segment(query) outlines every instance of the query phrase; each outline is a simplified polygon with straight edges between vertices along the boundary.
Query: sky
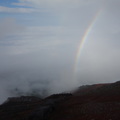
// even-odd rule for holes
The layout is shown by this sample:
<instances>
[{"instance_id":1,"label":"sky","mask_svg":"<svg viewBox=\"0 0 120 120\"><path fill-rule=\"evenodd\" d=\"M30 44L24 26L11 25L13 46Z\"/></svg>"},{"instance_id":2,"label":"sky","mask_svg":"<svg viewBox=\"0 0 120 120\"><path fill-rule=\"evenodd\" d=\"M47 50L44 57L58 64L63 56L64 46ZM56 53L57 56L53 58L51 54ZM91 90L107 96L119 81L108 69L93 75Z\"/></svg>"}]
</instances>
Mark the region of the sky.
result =
<instances>
[{"instance_id":1,"label":"sky","mask_svg":"<svg viewBox=\"0 0 120 120\"><path fill-rule=\"evenodd\" d=\"M69 91L82 85L89 84L103 83L114 82L120 79L120 63L119 65L120 57L120 13L119 15L120 7L120 0L0 0L0 103L7 99L7 97L22 95L28 95L32 93L36 94L38 93L43 96L55 93L64 92Z\"/></svg>"}]
</instances>

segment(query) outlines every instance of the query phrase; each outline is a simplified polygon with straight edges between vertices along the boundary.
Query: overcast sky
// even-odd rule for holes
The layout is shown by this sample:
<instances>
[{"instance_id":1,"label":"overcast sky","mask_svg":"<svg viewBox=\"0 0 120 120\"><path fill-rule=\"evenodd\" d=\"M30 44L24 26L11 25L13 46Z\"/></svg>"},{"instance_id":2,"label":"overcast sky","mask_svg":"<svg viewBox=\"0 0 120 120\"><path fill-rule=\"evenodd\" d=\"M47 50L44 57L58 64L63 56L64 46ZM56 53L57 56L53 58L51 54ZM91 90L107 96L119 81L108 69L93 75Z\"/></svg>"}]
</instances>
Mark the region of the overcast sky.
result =
<instances>
[{"instance_id":1,"label":"overcast sky","mask_svg":"<svg viewBox=\"0 0 120 120\"><path fill-rule=\"evenodd\" d=\"M120 12L120 0L0 0L0 102L4 101L8 96L15 96L17 93L16 89L23 93L28 93L34 90L40 90L41 94L50 94L70 90L75 87L78 87L84 84L89 84L107 82L114 82L120 79ZM74 67L75 65L77 52L84 34L87 29L99 10L101 10L101 12L98 16L91 29L80 52L77 67L77 73L75 73Z\"/></svg>"}]
</instances>

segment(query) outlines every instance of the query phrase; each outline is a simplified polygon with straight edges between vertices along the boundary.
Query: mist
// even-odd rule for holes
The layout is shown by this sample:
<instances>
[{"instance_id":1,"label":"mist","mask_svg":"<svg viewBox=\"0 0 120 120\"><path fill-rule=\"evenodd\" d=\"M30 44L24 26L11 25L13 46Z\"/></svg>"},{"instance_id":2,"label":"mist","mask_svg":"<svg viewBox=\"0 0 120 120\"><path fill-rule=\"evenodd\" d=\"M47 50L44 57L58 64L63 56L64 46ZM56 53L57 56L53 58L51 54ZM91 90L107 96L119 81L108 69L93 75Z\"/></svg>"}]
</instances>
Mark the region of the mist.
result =
<instances>
[{"instance_id":1,"label":"mist","mask_svg":"<svg viewBox=\"0 0 120 120\"><path fill-rule=\"evenodd\" d=\"M41 97L45 97L51 94L63 92L70 92L75 89L82 85L88 84L105 83L114 82L120 79L120 63L119 65L120 57L120 40L120 27L119 20L120 22L119 7L120 3L119 0L108 0L104 1L94 0L89 1L77 0L72 1L64 0L59 1L59 0L54 1L54 0L49 1L47 0L15 0L17 1L5 2L1 3L0 10L1 15L0 20L0 103L4 102L8 97L18 96L25 95L36 95ZM80 52L79 59L77 65L77 71L75 71L76 58L79 46L84 34L90 25L92 20L96 15L99 10L102 10L101 14L98 16L86 38L85 42Z\"/></svg>"}]
</instances>

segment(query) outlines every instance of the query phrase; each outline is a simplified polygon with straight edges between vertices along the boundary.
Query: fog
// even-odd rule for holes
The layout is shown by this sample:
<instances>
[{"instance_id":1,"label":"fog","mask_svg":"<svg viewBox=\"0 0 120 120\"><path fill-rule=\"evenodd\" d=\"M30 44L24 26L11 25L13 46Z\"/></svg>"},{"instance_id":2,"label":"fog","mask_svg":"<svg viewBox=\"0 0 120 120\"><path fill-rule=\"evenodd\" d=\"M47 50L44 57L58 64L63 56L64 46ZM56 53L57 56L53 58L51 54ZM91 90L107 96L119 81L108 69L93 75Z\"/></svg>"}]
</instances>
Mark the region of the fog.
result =
<instances>
[{"instance_id":1,"label":"fog","mask_svg":"<svg viewBox=\"0 0 120 120\"><path fill-rule=\"evenodd\" d=\"M38 95L42 97L47 96L51 94L63 92L70 92L74 89L82 85L88 84L105 83L114 82L120 79L120 63L119 65L120 57L120 23L119 25L120 17L119 11L120 1L118 0L93 0L89 1L85 0L60 0L50 0L52 1L44 0L11 0L11 2L1 2L0 11L1 15L0 20L0 103L4 102L8 97L26 95ZM99 10L103 10L102 11L92 26L85 40L79 55L78 63L76 63L76 58L80 44L86 31L89 27L93 19L96 15ZM77 71L75 71L75 64L77 68Z\"/></svg>"}]
</instances>

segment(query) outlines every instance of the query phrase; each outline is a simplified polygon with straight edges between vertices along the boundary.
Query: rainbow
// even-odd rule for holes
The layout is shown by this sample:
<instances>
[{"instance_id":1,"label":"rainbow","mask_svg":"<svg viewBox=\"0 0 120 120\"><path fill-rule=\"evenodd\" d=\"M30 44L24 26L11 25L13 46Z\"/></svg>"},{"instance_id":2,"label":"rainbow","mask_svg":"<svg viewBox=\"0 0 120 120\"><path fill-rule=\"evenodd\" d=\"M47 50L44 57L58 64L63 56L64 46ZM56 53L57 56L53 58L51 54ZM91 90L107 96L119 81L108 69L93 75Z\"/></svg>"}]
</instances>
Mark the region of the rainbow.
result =
<instances>
[{"instance_id":1,"label":"rainbow","mask_svg":"<svg viewBox=\"0 0 120 120\"><path fill-rule=\"evenodd\" d=\"M96 22L102 11L102 9L98 10L96 14L93 18L86 30L83 35L82 39L80 40L79 47L78 47L75 59L74 70L74 80L77 76L78 66L81 53L82 50L89 35L93 27Z\"/></svg>"}]
</instances>

